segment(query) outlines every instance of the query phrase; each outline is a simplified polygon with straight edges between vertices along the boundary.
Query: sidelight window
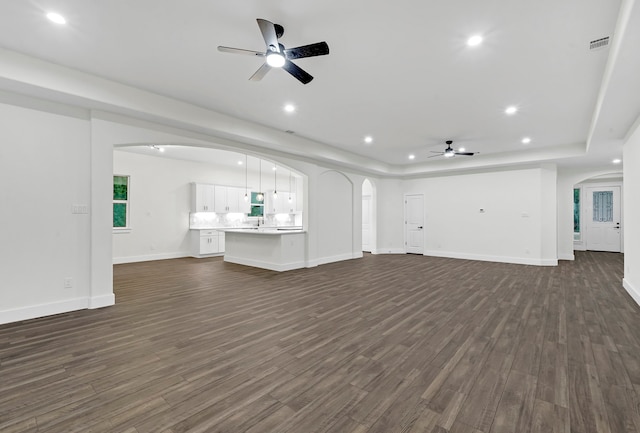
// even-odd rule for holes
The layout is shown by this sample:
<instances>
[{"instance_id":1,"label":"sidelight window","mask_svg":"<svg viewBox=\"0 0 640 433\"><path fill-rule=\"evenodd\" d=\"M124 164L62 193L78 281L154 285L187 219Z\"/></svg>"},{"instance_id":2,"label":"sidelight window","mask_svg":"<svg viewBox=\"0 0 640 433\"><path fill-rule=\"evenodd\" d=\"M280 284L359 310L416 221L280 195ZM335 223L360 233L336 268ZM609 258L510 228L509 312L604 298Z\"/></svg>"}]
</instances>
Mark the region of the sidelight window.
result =
<instances>
[{"instance_id":1,"label":"sidelight window","mask_svg":"<svg viewBox=\"0 0 640 433\"><path fill-rule=\"evenodd\" d=\"M129 205L130 187L130 176L120 175L113 175L113 229L125 229L129 228L129 217L130 209Z\"/></svg>"},{"instance_id":2,"label":"sidelight window","mask_svg":"<svg viewBox=\"0 0 640 433\"><path fill-rule=\"evenodd\" d=\"M574 217L574 233L580 234L580 188L574 188L573 193L574 191L573 219Z\"/></svg>"}]
</instances>

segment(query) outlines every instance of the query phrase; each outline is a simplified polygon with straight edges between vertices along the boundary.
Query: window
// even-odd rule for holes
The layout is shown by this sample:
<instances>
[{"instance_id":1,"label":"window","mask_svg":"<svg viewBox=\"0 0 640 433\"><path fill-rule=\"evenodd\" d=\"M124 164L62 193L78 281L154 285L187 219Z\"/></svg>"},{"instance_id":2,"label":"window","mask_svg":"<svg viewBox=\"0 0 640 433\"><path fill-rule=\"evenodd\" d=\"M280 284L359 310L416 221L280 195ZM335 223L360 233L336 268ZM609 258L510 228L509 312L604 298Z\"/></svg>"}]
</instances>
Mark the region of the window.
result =
<instances>
[{"instance_id":1,"label":"window","mask_svg":"<svg viewBox=\"0 0 640 433\"><path fill-rule=\"evenodd\" d=\"M613 222L613 191L594 191L593 194L593 222Z\"/></svg>"},{"instance_id":2,"label":"window","mask_svg":"<svg viewBox=\"0 0 640 433\"><path fill-rule=\"evenodd\" d=\"M574 233L580 233L580 188L574 188L574 205L573 209L574 221Z\"/></svg>"},{"instance_id":3,"label":"window","mask_svg":"<svg viewBox=\"0 0 640 433\"><path fill-rule=\"evenodd\" d=\"M125 229L129 228L129 192L130 177L121 175L113 175L113 229Z\"/></svg>"},{"instance_id":4,"label":"window","mask_svg":"<svg viewBox=\"0 0 640 433\"><path fill-rule=\"evenodd\" d=\"M258 200L258 192L251 192L251 210L248 216L251 217L262 217L264 214L264 198L262 201Z\"/></svg>"}]
</instances>

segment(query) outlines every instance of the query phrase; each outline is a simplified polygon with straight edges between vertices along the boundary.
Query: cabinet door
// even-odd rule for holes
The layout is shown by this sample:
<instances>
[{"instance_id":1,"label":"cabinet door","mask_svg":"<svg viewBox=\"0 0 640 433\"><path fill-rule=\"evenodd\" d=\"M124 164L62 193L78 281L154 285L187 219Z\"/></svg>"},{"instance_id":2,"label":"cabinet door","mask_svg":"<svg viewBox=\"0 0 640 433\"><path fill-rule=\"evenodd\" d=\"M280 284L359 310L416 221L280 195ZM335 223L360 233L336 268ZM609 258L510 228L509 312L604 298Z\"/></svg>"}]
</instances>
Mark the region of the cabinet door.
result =
<instances>
[{"instance_id":1,"label":"cabinet door","mask_svg":"<svg viewBox=\"0 0 640 433\"><path fill-rule=\"evenodd\" d=\"M192 186L192 212L214 212L214 186L207 184L201 184L193 183Z\"/></svg>"},{"instance_id":2,"label":"cabinet door","mask_svg":"<svg viewBox=\"0 0 640 433\"><path fill-rule=\"evenodd\" d=\"M218 235L214 235L210 236L200 236L200 254L210 254L218 252Z\"/></svg>"},{"instance_id":3,"label":"cabinet door","mask_svg":"<svg viewBox=\"0 0 640 433\"><path fill-rule=\"evenodd\" d=\"M251 191L243 188L239 188L238 195L238 212L245 214L249 214L251 211ZM247 200L245 200L245 195L246 193Z\"/></svg>"},{"instance_id":4,"label":"cabinet door","mask_svg":"<svg viewBox=\"0 0 640 433\"><path fill-rule=\"evenodd\" d=\"M228 187L227 192L228 212L236 213L241 212L240 207L240 188L234 187Z\"/></svg>"},{"instance_id":5,"label":"cabinet door","mask_svg":"<svg viewBox=\"0 0 640 433\"><path fill-rule=\"evenodd\" d=\"M215 192L214 211L217 213L224 213L228 212L227 189L227 187L215 185L214 190L215 188Z\"/></svg>"},{"instance_id":6,"label":"cabinet door","mask_svg":"<svg viewBox=\"0 0 640 433\"><path fill-rule=\"evenodd\" d=\"M264 201L264 213L267 214L272 214L276 213L276 209L277 205L276 201L273 196L273 190L269 190L265 192Z\"/></svg>"},{"instance_id":7,"label":"cabinet door","mask_svg":"<svg viewBox=\"0 0 640 433\"><path fill-rule=\"evenodd\" d=\"M251 195L251 191L247 189L238 187L229 187L229 196L233 196L235 198L229 204L231 212L247 214L250 213L251 207L250 199ZM245 202L245 192L247 195L247 199Z\"/></svg>"},{"instance_id":8,"label":"cabinet door","mask_svg":"<svg viewBox=\"0 0 640 433\"><path fill-rule=\"evenodd\" d=\"M296 194L292 192L293 193L286 193L283 202L284 213L295 213L297 209L296 196Z\"/></svg>"}]
</instances>

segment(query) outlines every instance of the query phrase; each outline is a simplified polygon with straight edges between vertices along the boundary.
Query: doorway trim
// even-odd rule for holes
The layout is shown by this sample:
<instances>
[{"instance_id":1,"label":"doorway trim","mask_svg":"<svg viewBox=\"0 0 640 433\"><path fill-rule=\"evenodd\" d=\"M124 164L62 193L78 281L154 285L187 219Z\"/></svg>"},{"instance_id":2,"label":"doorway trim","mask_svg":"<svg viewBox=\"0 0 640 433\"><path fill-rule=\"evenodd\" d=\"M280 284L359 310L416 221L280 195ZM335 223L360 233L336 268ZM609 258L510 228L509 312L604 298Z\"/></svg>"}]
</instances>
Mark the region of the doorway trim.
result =
<instances>
[{"instance_id":1,"label":"doorway trim","mask_svg":"<svg viewBox=\"0 0 640 433\"><path fill-rule=\"evenodd\" d=\"M581 206L580 213L580 227L581 237L580 241L574 241L573 249L576 251L587 251L587 238L589 235L586 222L590 214L590 209L586 209L588 188L596 188L619 187L620 191L620 253L624 253L624 230L625 226L624 215L624 180L610 180L594 181L597 179L589 178L575 184L574 188L581 188L580 197Z\"/></svg>"}]
</instances>

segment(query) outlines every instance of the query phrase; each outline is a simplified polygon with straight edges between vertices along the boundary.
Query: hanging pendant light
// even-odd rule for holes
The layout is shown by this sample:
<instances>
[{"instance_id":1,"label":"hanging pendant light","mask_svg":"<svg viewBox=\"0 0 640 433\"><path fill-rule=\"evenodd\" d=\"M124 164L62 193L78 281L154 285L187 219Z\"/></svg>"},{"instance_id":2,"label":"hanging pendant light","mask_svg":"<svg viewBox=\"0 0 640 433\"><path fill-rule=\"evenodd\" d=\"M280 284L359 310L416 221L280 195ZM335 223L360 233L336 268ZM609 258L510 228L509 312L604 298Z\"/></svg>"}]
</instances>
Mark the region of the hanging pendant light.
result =
<instances>
[{"instance_id":1,"label":"hanging pendant light","mask_svg":"<svg viewBox=\"0 0 640 433\"><path fill-rule=\"evenodd\" d=\"M245 190L244 201L247 202L249 201L248 190L248 173L247 160L247 156L245 153Z\"/></svg>"},{"instance_id":2,"label":"hanging pendant light","mask_svg":"<svg viewBox=\"0 0 640 433\"><path fill-rule=\"evenodd\" d=\"M274 163L274 169L273 167L274 175L274 190L273 195L274 199L277 198L277 167Z\"/></svg>"},{"instance_id":3,"label":"hanging pendant light","mask_svg":"<svg viewBox=\"0 0 640 433\"><path fill-rule=\"evenodd\" d=\"M260 202L262 202L264 200L264 196L262 192L261 182L262 178L261 171L261 160L259 160L259 191L256 197L256 199Z\"/></svg>"}]
</instances>

